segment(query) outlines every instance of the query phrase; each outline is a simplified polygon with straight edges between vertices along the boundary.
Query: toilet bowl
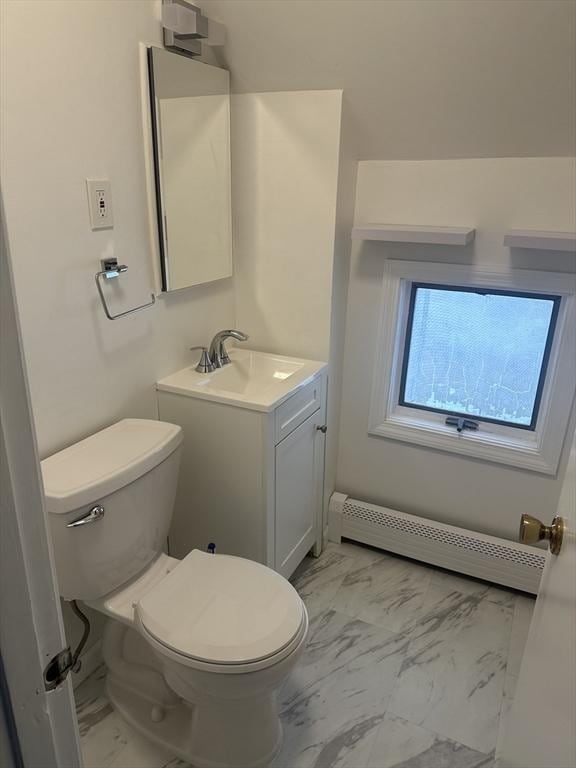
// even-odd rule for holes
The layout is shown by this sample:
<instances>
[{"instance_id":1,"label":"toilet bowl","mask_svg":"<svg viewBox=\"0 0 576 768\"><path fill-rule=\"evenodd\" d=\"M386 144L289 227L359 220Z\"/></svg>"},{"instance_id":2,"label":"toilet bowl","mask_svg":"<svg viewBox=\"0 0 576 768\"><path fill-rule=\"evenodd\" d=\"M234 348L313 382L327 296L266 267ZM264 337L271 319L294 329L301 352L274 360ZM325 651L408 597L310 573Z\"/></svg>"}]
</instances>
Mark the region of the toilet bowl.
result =
<instances>
[{"instance_id":1,"label":"toilet bowl","mask_svg":"<svg viewBox=\"0 0 576 768\"><path fill-rule=\"evenodd\" d=\"M131 724L149 738L199 768L226 768L267 766L281 746L282 734L276 706L276 693L303 651L308 631L308 616L303 602L288 581L265 565L236 557L192 550L181 562L163 553L176 487L181 429L175 425L143 420L125 420L41 462L61 595L66 599L80 599L110 618L104 632L103 653L108 670L106 687L112 704Z\"/></svg>"}]
</instances>

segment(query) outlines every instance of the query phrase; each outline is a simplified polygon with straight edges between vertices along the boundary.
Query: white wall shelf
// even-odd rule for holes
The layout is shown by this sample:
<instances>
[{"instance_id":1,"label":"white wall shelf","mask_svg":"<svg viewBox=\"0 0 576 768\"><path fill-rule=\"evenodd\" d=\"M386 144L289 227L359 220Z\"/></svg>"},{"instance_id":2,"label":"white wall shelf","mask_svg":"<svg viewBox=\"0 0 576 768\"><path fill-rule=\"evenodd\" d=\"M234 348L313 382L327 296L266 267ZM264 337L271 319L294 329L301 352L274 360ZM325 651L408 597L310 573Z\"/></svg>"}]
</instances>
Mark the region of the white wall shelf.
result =
<instances>
[{"instance_id":1,"label":"white wall shelf","mask_svg":"<svg viewBox=\"0 0 576 768\"><path fill-rule=\"evenodd\" d=\"M504 241L504 245L509 247L576 252L576 232L539 231L537 230L510 230L505 234Z\"/></svg>"},{"instance_id":2,"label":"white wall shelf","mask_svg":"<svg viewBox=\"0 0 576 768\"><path fill-rule=\"evenodd\" d=\"M428 244L465 245L471 242L475 235L475 228L466 227L432 226L387 224L366 224L352 228L352 240L372 240L386 242L399 242Z\"/></svg>"}]
</instances>

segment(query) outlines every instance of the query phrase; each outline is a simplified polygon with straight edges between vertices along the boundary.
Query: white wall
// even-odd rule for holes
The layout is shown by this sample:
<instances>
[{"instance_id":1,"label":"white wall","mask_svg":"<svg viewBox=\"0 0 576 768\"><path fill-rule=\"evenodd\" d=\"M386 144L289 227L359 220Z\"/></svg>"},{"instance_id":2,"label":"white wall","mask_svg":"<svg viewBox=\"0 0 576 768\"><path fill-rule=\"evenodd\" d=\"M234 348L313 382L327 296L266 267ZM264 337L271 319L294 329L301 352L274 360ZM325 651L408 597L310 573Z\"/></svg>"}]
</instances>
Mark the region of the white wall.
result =
<instances>
[{"instance_id":1,"label":"white wall","mask_svg":"<svg viewBox=\"0 0 576 768\"><path fill-rule=\"evenodd\" d=\"M101 256L114 254L130 268L117 287L122 295L113 307L126 308L147 300L152 287L147 221L140 98L139 41L160 45L159 3L144 0L87 2L11 0L2 3L2 112L0 160L8 230L40 456L45 456L124 416L156 418L154 381L194 360L187 347L208 342L215 331L234 324L233 297L230 279L202 286L159 299L154 308L114 322L105 319L93 282ZM115 225L111 231L90 231L86 199L85 177L111 178ZM77 619L67 621L69 640L76 640Z\"/></svg>"},{"instance_id":2,"label":"white wall","mask_svg":"<svg viewBox=\"0 0 576 768\"><path fill-rule=\"evenodd\" d=\"M228 29L225 47L214 51L223 65L230 68L234 93L343 88L354 121L360 159L401 159L573 155L576 147L576 2L566 0L198 0L208 15L222 21Z\"/></svg>"},{"instance_id":3,"label":"white wall","mask_svg":"<svg viewBox=\"0 0 576 768\"><path fill-rule=\"evenodd\" d=\"M139 75L139 41L161 44L158 4L147 0L84 2L12 0L3 4L2 87L2 178L9 235L40 451L42 457L123 416L155 416L154 381L194 359L187 347L209 341L212 332L233 322L233 297L230 279L161 298L153 309L113 322L105 319L93 282L101 256L114 254L130 268L116 287L124 296L113 304L116 310L147 301L152 288L145 193ZM85 177L111 178L115 228L92 233L88 222Z\"/></svg>"},{"instance_id":4,"label":"white wall","mask_svg":"<svg viewBox=\"0 0 576 768\"><path fill-rule=\"evenodd\" d=\"M232 97L233 218L234 236L234 279L237 327L249 334L252 348L328 361L330 349L331 297L335 234L342 91L308 91L241 95Z\"/></svg>"},{"instance_id":5,"label":"white wall","mask_svg":"<svg viewBox=\"0 0 576 768\"><path fill-rule=\"evenodd\" d=\"M573 158L540 158L532 159L487 159L483 160L362 162L359 166L355 219L357 223L379 222L417 224L476 225L476 241L466 248L365 243L354 244L350 277L339 456L336 489L356 497L433 519L516 539L520 513L525 512L548 519L555 509L560 487L559 479L368 435L367 431L383 267L386 257L458 263L478 262L508 264L518 268L575 271L574 255L509 249L502 247L503 232L509 228L525 228L571 230L576 229L576 166Z\"/></svg>"},{"instance_id":6,"label":"white wall","mask_svg":"<svg viewBox=\"0 0 576 768\"><path fill-rule=\"evenodd\" d=\"M352 134L341 91L300 91L237 95L232 98L233 217L234 235L234 276L237 327L250 335L249 347L280 353L329 361L328 428L326 449L325 507L334 488L339 427L341 379L352 218L357 164Z\"/></svg>"}]
</instances>

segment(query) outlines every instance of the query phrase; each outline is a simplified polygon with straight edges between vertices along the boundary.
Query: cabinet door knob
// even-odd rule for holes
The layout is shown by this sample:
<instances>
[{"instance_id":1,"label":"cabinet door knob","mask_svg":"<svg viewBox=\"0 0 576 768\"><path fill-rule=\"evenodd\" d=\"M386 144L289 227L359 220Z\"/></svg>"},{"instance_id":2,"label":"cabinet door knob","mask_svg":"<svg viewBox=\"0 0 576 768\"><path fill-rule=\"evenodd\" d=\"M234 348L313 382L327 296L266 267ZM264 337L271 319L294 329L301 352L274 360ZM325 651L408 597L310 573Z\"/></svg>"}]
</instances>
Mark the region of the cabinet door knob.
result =
<instances>
[{"instance_id":1,"label":"cabinet door knob","mask_svg":"<svg viewBox=\"0 0 576 768\"><path fill-rule=\"evenodd\" d=\"M316 428L317 430L322 432L324 435L327 431L327 426L325 425L318 425Z\"/></svg>"}]
</instances>

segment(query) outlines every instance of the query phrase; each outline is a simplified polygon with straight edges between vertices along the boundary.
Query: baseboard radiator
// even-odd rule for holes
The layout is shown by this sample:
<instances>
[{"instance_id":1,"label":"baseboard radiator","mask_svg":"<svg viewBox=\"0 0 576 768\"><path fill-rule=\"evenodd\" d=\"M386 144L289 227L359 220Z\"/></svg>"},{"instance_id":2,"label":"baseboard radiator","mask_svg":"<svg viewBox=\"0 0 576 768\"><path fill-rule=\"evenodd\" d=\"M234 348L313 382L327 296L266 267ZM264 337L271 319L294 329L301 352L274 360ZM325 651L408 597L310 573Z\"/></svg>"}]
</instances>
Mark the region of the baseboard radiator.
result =
<instances>
[{"instance_id":1,"label":"baseboard radiator","mask_svg":"<svg viewBox=\"0 0 576 768\"><path fill-rule=\"evenodd\" d=\"M340 493L334 493L330 499L328 536L331 541L339 542L344 538L373 546L380 549L488 581L534 594L538 592L542 572L546 559L546 553L536 548L419 517L354 499Z\"/></svg>"}]
</instances>

